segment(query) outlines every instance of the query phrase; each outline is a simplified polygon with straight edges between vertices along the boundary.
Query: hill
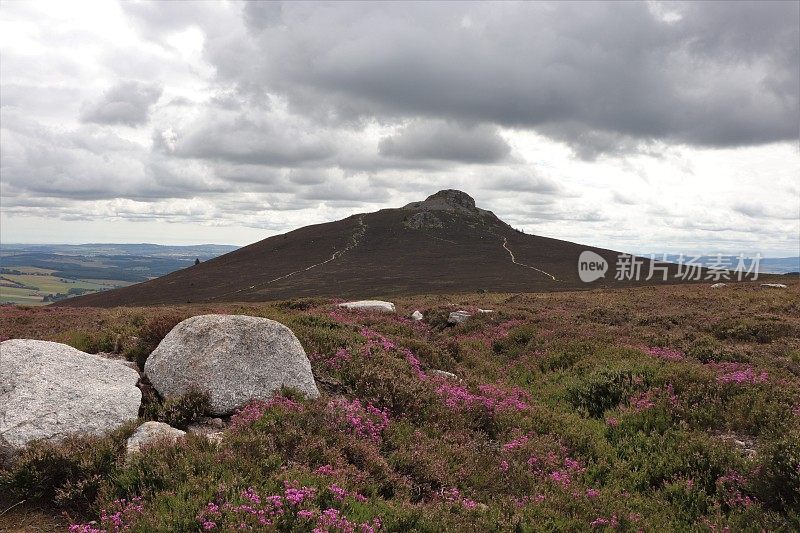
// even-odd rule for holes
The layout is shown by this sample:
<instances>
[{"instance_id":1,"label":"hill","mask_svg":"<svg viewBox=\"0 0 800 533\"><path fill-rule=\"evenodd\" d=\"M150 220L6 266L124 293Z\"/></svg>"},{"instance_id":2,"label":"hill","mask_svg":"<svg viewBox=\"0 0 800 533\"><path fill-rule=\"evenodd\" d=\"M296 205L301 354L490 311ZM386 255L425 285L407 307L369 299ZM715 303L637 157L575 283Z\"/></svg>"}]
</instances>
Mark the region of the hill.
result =
<instances>
[{"instance_id":1,"label":"hill","mask_svg":"<svg viewBox=\"0 0 800 533\"><path fill-rule=\"evenodd\" d=\"M531 292L628 285L613 280L618 252L519 232L488 211L477 207L473 198L461 191L445 190L403 207L356 215L338 221L308 226L264 240L200 264L133 286L72 299L62 304L73 306L112 306L239 301L264 301L302 296L366 297L411 294L477 292ZM578 257L587 249L605 258L610 267L605 277L587 286L578 276ZM676 264L669 267L669 281L675 282ZM644 260L641 273L646 277L649 262Z\"/></svg>"}]
</instances>

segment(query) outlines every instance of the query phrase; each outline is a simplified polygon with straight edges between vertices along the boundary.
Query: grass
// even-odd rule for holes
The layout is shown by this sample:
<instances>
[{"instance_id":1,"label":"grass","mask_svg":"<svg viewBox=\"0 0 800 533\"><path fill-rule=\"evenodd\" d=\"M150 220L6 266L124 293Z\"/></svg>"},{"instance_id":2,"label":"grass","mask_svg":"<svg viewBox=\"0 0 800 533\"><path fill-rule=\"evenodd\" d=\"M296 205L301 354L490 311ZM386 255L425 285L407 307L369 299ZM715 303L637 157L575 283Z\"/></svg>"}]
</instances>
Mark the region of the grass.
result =
<instances>
[{"instance_id":1,"label":"grass","mask_svg":"<svg viewBox=\"0 0 800 533\"><path fill-rule=\"evenodd\" d=\"M273 318L292 328L307 351L323 396L311 402L286 391L271 402L252 404L233 417L219 446L195 436L175 446L155 446L131 461L124 461L124 442L133 426L101 439L74 438L59 445L34 445L0 475L1 508L26 499L25 513L38 504L45 518L53 514L52 503L67 515L75 531L114 530L116 523L135 531L269 529L281 531L350 530L608 531L673 530L795 531L800 527L800 282L784 290L763 290L756 283L731 286L722 291L696 285L552 294L488 294L399 298L397 316L340 311L332 300L316 298L267 303L103 309L0 308L0 335L63 341L91 351L113 347L140 364L177 321L202 312L239 313ZM162 403L151 391L145 394L144 418L169 420L182 427L201 414L203 402L196 397ZM452 309L494 309L452 328L440 320ZM420 324L404 318L417 308L432 319ZM453 372L459 379L437 376L432 370Z\"/></svg>"}]
</instances>

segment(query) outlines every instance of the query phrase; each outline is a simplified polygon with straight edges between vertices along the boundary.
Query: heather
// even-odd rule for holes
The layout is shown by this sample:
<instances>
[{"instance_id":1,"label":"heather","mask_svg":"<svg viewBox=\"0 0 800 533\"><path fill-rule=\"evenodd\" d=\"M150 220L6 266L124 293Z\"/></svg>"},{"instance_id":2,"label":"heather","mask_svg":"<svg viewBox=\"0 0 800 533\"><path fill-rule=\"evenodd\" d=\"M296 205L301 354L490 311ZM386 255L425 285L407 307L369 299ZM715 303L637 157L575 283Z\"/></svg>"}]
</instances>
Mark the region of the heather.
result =
<instances>
[{"instance_id":1,"label":"heather","mask_svg":"<svg viewBox=\"0 0 800 533\"><path fill-rule=\"evenodd\" d=\"M193 434L176 445L156 445L125 462L124 441L132 427L103 438L71 439L59 445L35 444L0 475L3 510L23 499L64 514L63 526L77 532L196 530L354 531L539 530L618 531L681 530L798 530L800 524L800 284L783 291L761 291L756 284L741 284L719 292L698 285L555 294L467 295L400 298L397 316L339 310L332 299L308 299L260 304L93 310L8 308L0 310L0 335L70 342L82 349L113 351L140 363L178 320L201 312L240 313L277 319L294 330L308 354L323 397L308 401L287 389L269 402L253 402L232 416L220 445ZM196 393L164 403L151 391L140 416L184 426L203 415L204 399ZM494 309L455 326L445 324L449 310ZM426 313L423 323L404 318L416 308Z\"/></svg>"}]
</instances>

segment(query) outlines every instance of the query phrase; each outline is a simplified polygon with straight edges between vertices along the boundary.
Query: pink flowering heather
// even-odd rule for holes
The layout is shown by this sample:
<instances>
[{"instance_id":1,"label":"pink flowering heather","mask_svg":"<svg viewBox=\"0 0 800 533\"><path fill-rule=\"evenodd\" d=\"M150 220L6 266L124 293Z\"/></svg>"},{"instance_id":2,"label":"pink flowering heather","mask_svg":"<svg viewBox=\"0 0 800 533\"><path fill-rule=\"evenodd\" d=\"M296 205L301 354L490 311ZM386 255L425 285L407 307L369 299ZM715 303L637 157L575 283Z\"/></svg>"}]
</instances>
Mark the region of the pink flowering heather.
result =
<instances>
[{"instance_id":1,"label":"pink flowering heather","mask_svg":"<svg viewBox=\"0 0 800 533\"><path fill-rule=\"evenodd\" d=\"M313 533L328 533L333 532L354 533L359 530L362 533L373 533L381 529L381 522L380 518L376 518L369 522L359 524L352 522L343 516L340 510L330 508L321 512L317 520L316 526L313 530Z\"/></svg>"},{"instance_id":2,"label":"pink flowering heather","mask_svg":"<svg viewBox=\"0 0 800 533\"><path fill-rule=\"evenodd\" d=\"M607 527L616 528L620 525L617 517L618 516L614 515L609 518L599 517L592 521L590 525L593 528L600 528Z\"/></svg>"},{"instance_id":3,"label":"pink flowering heather","mask_svg":"<svg viewBox=\"0 0 800 533\"><path fill-rule=\"evenodd\" d=\"M327 476L331 476L335 473L335 469L330 464L326 464L315 469L314 473L320 475Z\"/></svg>"},{"instance_id":4,"label":"pink flowering heather","mask_svg":"<svg viewBox=\"0 0 800 533\"><path fill-rule=\"evenodd\" d=\"M528 443L529 439L529 435L523 435L503 445L502 449L505 451L512 451L521 447Z\"/></svg>"},{"instance_id":5,"label":"pink flowering heather","mask_svg":"<svg viewBox=\"0 0 800 533\"><path fill-rule=\"evenodd\" d=\"M109 510L103 509L100 515L100 524L71 524L68 529L70 533L114 533L127 530L134 525L136 521L142 514L144 509L139 496L128 501L123 499L113 501L113 508Z\"/></svg>"},{"instance_id":6,"label":"pink flowering heather","mask_svg":"<svg viewBox=\"0 0 800 533\"><path fill-rule=\"evenodd\" d=\"M288 503L296 506L313 497L316 491L313 487L298 487L296 482L293 484L286 483L284 495L285 498Z\"/></svg>"},{"instance_id":7,"label":"pink flowering heather","mask_svg":"<svg viewBox=\"0 0 800 533\"><path fill-rule=\"evenodd\" d=\"M298 482L285 482L285 488L282 494L263 496L251 487L241 491L238 501L221 503L209 502L197 517L198 524L202 530L229 529L230 524L237 524L239 529L255 529L276 528L280 530L288 524L292 523L294 517L314 522L320 531L340 531L344 532L365 531L376 531L380 526L380 520L376 519L369 523L357 524L349 521L337 510L326 509L320 513L312 509L302 507L311 504L316 494L316 488L300 486ZM94 532L79 530L79 533L92 533Z\"/></svg>"},{"instance_id":8,"label":"pink flowering heather","mask_svg":"<svg viewBox=\"0 0 800 533\"><path fill-rule=\"evenodd\" d=\"M753 498L742 493L742 487L747 484L747 480L739 473L735 471L731 471L716 480L718 492L724 494L724 502L730 507L749 506L756 502Z\"/></svg>"},{"instance_id":9,"label":"pink flowering heather","mask_svg":"<svg viewBox=\"0 0 800 533\"><path fill-rule=\"evenodd\" d=\"M447 501L453 502L458 504L469 510L477 508L478 504L477 502L468 498L463 497L462 493L456 488L452 488L447 490L442 490L441 494L443 498Z\"/></svg>"},{"instance_id":10,"label":"pink flowering heather","mask_svg":"<svg viewBox=\"0 0 800 533\"><path fill-rule=\"evenodd\" d=\"M588 488L585 493L586 497L589 499L594 499L600 496L600 491L597 489L592 488Z\"/></svg>"},{"instance_id":11,"label":"pink flowering heather","mask_svg":"<svg viewBox=\"0 0 800 533\"><path fill-rule=\"evenodd\" d=\"M422 370L420 360L407 348L398 348L394 342L382 335L365 327L360 330L360 333L366 340L363 350L365 356L371 355L372 349L377 347L390 352L396 352L403 356L404 358L412 368L416 375L421 379L425 379L425 374Z\"/></svg>"},{"instance_id":12,"label":"pink flowering heather","mask_svg":"<svg viewBox=\"0 0 800 533\"><path fill-rule=\"evenodd\" d=\"M230 424L231 429L239 429L250 425L262 418L269 408L280 408L286 410L298 410L302 409L301 404L280 395L276 395L268 401L257 400L249 403L240 409L231 417Z\"/></svg>"},{"instance_id":13,"label":"pink flowering heather","mask_svg":"<svg viewBox=\"0 0 800 533\"><path fill-rule=\"evenodd\" d=\"M487 384L478 386L479 393L472 393L464 385L441 380L437 389L437 393L444 398L446 405L452 409L467 409L481 405L491 412L507 410L521 410L529 408L529 394L525 391L516 387L506 390L495 385Z\"/></svg>"},{"instance_id":14,"label":"pink flowering heather","mask_svg":"<svg viewBox=\"0 0 800 533\"><path fill-rule=\"evenodd\" d=\"M316 363L319 362L332 369L337 370L341 369L346 363L352 359L352 354L347 348L341 347L331 356L326 356L323 354L315 353L310 356L311 361Z\"/></svg>"},{"instance_id":15,"label":"pink flowering heather","mask_svg":"<svg viewBox=\"0 0 800 533\"><path fill-rule=\"evenodd\" d=\"M722 383L729 383L752 384L763 383L768 380L768 374L765 372L756 373L751 367L744 370L735 371L718 376L717 380Z\"/></svg>"},{"instance_id":16,"label":"pink flowering heather","mask_svg":"<svg viewBox=\"0 0 800 533\"><path fill-rule=\"evenodd\" d=\"M637 394L629 398L628 403L631 409L636 412L644 411L655 406L655 402L653 401L654 393L651 389Z\"/></svg>"},{"instance_id":17,"label":"pink flowering heather","mask_svg":"<svg viewBox=\"0 0 800 533\"><path fill-rule=\"evenodd\" d=\"M646 349L646 353L654 357L668 361L681 361L685 359L685 354L680 351L662 347L650 347Z\"/></svg>"},{"instance_id":18,"label":"pink flowering heather","mask_svg":"<svg viewBox=\"0 0 800 533\"><path fill-rule=\"evenodd\" d=\"M338 500L343 500L348 496L348 492L344 489L335 484L333 484L328 487L328 489L334 496Z\"/></svg>"},{"instance_id":19,"label":"pink flowering heather","mask_svg":"<svg viewBox=\"0 0 800 533\"><path fill-rule=\"evenodd\" d=\"M335 416L352 428L356 434L369 439L374 442L380 442L382 431L389 425L389 416L387 411L378 408L369 403L364 405L357 399L350 401L343 399L333 400L328 404L328 408L333 412Z\"/></svg>"},{"instance_id":20,"label":"pink flowering heather","mask_svg":"<svg viewBox=\"0 0 800 533\"><path fill-rule=\"evenodd\" d=\"M606 419L606 424L611 427L616 427L619 425L619 421L617 418L613 417L609 417L607 418Z\"/></svg>"},{"instance_id":21,"label":"pink flowering heather","mask_svg":"<svg viewBox=\"0 0 800 533\"><path fill-rule=\"evenodd\" d=\"M758 373L750 364L730 362L721 363L713 362L706 365L717 373L717 381L721 383L752 384L764 383L768 381L768 373L763 371Z\"/></svg>"}]
</instances>

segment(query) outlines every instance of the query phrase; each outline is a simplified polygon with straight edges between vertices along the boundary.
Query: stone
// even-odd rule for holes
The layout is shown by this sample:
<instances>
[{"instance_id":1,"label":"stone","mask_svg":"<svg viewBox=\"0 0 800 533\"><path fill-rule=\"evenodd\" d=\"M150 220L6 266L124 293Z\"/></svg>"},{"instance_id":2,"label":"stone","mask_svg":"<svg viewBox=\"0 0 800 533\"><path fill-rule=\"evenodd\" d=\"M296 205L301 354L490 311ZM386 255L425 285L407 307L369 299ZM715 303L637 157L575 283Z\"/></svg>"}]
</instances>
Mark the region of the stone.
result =
<instances>
[{"instance_id":1,"label":"stone","mask_svg":"<svg viewBox=\"0 0 800 533\"><path fill-rule=\"evenodd\" d=\"M779 283L763 283L762 282L761 287L770 288L778 288L782 289L787 288L787 285Z\"/></svg>"},{"instance_id":2,"label":"stone","mask_svg":"<svg viewBox=\"0 0 800 533\"><path fill-rule=\"evenodd\" d=\"M165 423L154 421L148 421L139 426L129 438L126 443L126 452L129 457L140 452L142 447L158 442L166 442L173 444L179 439L185 437L186 432L172 427Z\"/></svg>"},{"instance_id":3,"label":"stone","mask_svg":"<svg viewBox=\"0 0 800 533\"><path fill-rule=\"evenodd\" d=\"M494 310L488 309L482 309L478 308L478 313L483 314L494 313Z\"/></svg>"},{"instance_id":4,"label":"stone","mask_svg":"<svg viewBox=\"0 0 800 533\"><path fill-rule=\"evenodd\" d=\"M441 370L435 369L431 370L430 369L430 373L437 376L449 379L460 381L460 380L457 375L453 374L453 373Z\"/></svg>"},{"instance_id":5,"label":"stone","mask_svg":"<svg viewBox=\"0 0 800 533\"><path fill-rule=\"evenodd\" d=\"M339 307L351 310L362 310L382 312L392 313L396 312L395 306L393 303L379 300L363 300L359 301L353 301L339 304Z\"/></svg>"},{"instance_id":6,"label":"stone","mask_svg":"<svg viewBox=\"0 0 800 533\"><path fill-rule=\"evenodd\" d=\"M32 441L41 439L56 442L70 435L104 435L137 418L142 396L137 384L139 377L138 372L118 362L82 352L65 344L29 339L14 339L0 343L0 451L7 458Z\"/></svg>"},{"instance_id":7,"label":"stone","mask_svg":"<svg viewBox=\"0 0 800 533\"><path fill-rule=\"evenodd\" d=\"M728 284L724 283L720 282L721 283L716 283L711 285L711 288L715 289L718 288L722 288L726 286Z\"/></svg>"},{"instance_id":8,"label":"stone","mask_svg":"<svg viewBox=\"0 0 800 533\"><path fill-rule=\"evenodd\" d=\"M217 416L228 415L253 400L268 400L282 387L292 388L309 398L317 398L319 394L309 361L302 346L291 330L278 322L264 318L239 315L212 315L195 316L176 325L147 359L143 370L155 389L165 398L180 396L192 390L208 393L210 401L210 414Z\"/></svg>"},{"instance_id":9,"label":"stone","mask_svg":"<svg viewBox=\"0 0 800 533\"><path fill-rule=\"evenodd\" d=\"M214 444L219 444L223 438L223 429L225 428L225 424L223 420L219 418L203 418L194 423L190 424L187 428L187 433L204 437L210 442Z\"/></svg>"},{"instance_id":10,"label":"stone","mask_svg":"<svg viewBox=\"0 0 800 533\"><path fill-rule=\"evenodd\" d=\"M449 314L448 319L448 324L459 324L464 323L467 319L473 316L465 311L454 311Z\"/></svg>"},{"instance_id":11,"label":"stone","mask_svg":"<svg viewBox=\"0 0 800 533\"><path fill-rule=\"evenodd\" d=\"M423 320L424 316L419 310L415 310L411 315L411 318L415 321L419 321Z\"/></svg>"}]
</instances>

